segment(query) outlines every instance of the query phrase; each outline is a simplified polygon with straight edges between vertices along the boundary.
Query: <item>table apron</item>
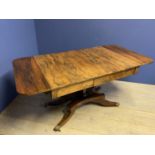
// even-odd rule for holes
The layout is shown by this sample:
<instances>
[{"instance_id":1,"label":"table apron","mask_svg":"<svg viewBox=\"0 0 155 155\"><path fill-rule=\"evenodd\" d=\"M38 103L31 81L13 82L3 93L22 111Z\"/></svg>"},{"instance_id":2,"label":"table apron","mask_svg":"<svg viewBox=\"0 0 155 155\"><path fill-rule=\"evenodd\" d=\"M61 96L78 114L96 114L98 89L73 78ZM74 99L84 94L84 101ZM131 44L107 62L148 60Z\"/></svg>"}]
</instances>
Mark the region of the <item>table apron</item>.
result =
<instances>
[{"instance_id":1,"label":"table apron","mask_svg":"<svg viewBox=\"0 0 155 155\"><path fill-rule=\"evenodd\" d=\"M139 67L137 67L123 71L115 73L101 77L89 80L79 83L71 85L58 89L54 90L51 92L52 98L53 99L55 99L62 96L78 91L93 87L98 86L111 81L114 80L126 77L134 74L138 72Z\"/></svg>"}]
</instances>

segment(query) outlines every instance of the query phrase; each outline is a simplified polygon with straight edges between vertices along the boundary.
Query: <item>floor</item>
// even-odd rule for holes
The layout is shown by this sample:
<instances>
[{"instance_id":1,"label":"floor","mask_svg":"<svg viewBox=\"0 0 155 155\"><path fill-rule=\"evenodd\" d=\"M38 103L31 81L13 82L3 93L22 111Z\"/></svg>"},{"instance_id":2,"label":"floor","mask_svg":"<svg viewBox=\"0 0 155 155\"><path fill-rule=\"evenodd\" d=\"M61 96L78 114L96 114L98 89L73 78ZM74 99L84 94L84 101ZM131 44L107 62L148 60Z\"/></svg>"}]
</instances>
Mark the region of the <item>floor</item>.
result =
<instances>
[{"instance_id":1,"label":"floor","mask_svg":"<svg viewBox=\"0 0 155 155\"><path fill-rule=\"evenodd\" d=\"M52 107L45 108L43 103L50 101L50 96L46 94L41 94L34 96L29 97L20 95L16 97L16 98L0 115L0 134L52 134L56 135L67 134L155 134L155 85L150 85L140 84L128 82L118 81L114 81L103 86L101 91L106 94L106 98L110 100L119 102L121 106L117 107L101 107L94 105L87 105L82 107L78 109L69 122L63 127L61 132L54 132L52 129L62 117L62 111L63 107L62 105L57 107L51 108Z\"/></svg>"}]
</instances>

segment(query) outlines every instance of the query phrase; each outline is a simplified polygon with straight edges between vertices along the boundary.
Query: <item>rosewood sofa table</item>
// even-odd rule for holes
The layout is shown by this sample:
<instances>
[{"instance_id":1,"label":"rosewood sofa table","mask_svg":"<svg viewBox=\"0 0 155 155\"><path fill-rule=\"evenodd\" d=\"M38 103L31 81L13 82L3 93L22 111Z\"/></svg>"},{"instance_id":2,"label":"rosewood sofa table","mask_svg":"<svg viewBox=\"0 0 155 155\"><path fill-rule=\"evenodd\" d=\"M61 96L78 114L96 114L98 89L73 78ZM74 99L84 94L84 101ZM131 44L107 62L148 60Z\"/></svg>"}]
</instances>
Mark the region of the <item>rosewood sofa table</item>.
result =
<instances>
[{"instance_id":1,"label":"rosewood sofa table","mask_svg":"<svg viewBox=\"0 0 155 155\"><path fill-rule=\"evenodd\" d=\"M24 58L17 59L13 61L15 79L17 92L24 95L34 95L40 93L50 93L52 98L51 103L46 103L45 106L57 106L55 105L66 103L64 111L64 115L60 122L55 126L54 131L60 131L60 129L71 117L74 113L77 108L83 105L90 104L94 104L107 107L114 106L118 106L119 103L106 100L104 94L98 92L99 86L107 82L117 79L129 76L135 74L138 70L140 66L154 62L151 58L144 56L129 50L115 45L107 45L105 46L99 46L91 48L61 52Z\"/></svg>"}]
</instances>

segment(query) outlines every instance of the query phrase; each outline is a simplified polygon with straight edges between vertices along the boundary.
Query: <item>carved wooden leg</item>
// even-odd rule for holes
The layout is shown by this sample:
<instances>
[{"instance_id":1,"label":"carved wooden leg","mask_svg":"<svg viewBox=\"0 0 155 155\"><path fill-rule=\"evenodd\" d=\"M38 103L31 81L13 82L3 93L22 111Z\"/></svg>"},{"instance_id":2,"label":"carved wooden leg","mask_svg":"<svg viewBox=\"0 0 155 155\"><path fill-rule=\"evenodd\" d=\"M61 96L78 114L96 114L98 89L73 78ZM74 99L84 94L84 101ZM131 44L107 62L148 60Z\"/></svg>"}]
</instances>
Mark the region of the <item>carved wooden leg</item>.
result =
<instances>
[{"instance_id":1,"label":"carved wooden leg","mask_svg":"<svg viewBox=\"0 0 155 155\"><path fill-rule=\"evenodd\" d=\"M100 106L104 106L108 107L113 106L119 106L119 104L118 103L105 100L105 95L103 94L93 93L95 94L90 95L92 96L87 96L87 95L82 97L79 99L74 100L74 101L67 105L67 109L63 117L59 123L58 123L54 129L54 131L60 131L60 128L67 123L67 122L71 117L74 113L77 108L84 105L89 104L95 104Z\"/></svg>"},{"instance_id":2,"label":"carved wooden leg","mask_svg":"<svg viewBox=\"0 0 155 155\"><path fill-rule=\"evenodd\" d=\"M98 95L98 99L97 97L96 100L94 100L90 101L94 104L96 104L101 106L110 107L115 106L119 106L119 103L110 101L105 99L105 94L101 93L103 94L97 94L99 93L95 94Z\"/></svg>"},{"instance_id":3,"label":"carved wooden leg","mask_svg":"<svg viewBox=\"0 0 155 155\"><path fill-rule=\"evenodd\" d=\"M57 124L53 130L56 131L60 131L60 128L67 123L67 122L71 117L73 115L74 111L67 110L69 111L66 111L63 117L59 123Z\"/></svg>"}]
</instances>

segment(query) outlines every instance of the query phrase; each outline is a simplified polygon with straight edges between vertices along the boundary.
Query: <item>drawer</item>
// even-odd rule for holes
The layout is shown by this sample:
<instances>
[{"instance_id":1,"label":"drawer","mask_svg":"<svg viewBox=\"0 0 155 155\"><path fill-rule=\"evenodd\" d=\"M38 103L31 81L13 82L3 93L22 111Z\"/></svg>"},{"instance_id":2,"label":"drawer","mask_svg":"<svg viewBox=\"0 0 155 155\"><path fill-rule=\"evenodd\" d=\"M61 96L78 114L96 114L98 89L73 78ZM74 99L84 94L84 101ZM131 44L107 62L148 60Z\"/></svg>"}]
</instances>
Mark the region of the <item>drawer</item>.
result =
<instances>
[{"instance_id":1,"label":"drawer","mask_svg":"<svg viewBox=\"0 0 155 155\"><path fill-rule=\"evenodd\" d=\"M102 85L103 84L110 81L122 78L135 74L138 70L138 68L134 68L124 71L119 72L108 75L95 79L94 80L94 86Z\"/></svg>"},{"instance_id":2,"label":"drawer","mask_svg":"<svg viewBox=\"0 0 155 155\"><path fill-rule=\"evenodd\" d=\"M91 80L90 80L83 82L72 85L71 85L58 89L52 91L52 97L53 99L69 94L73 93L77 91L83 90L88 88L96 86L101 85L107 82L117 79L129 76L130 75L132 75L136 73L137 72L137 68L132 68L134 69L131 69L124 71L116 73L115 73L108 75L98 78Z\"/></svg>"},{"instance_id":3,"label":"drawer","mask_svg":"<svg viewBox=\"0 0 155 155\"><path fill-rule=\"evenodd\" d=\"M93 87L93 80L89 80L89 81L82 82L77 84L66 86L68 87L65 87L55 90L52 91L52 98L57 98L71 93L82 90L92 87Z\"/></svg>"}]
</instances>

